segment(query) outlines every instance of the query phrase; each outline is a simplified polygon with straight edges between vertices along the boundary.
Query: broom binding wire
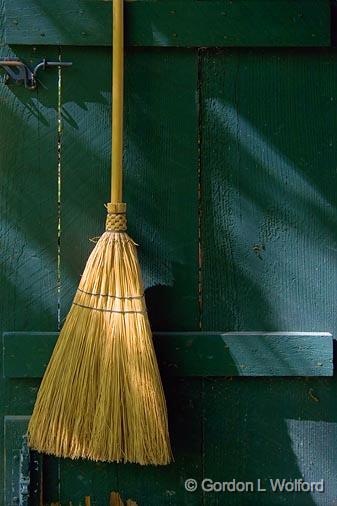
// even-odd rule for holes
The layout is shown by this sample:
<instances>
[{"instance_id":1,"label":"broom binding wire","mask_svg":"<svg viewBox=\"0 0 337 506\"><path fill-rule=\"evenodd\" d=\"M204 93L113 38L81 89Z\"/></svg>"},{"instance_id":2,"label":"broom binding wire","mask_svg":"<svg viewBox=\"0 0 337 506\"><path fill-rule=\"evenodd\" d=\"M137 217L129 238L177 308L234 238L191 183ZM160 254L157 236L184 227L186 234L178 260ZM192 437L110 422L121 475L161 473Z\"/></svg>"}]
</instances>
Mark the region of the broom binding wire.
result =
<instances>
[{"instance_id":1,"label":"broom binding wire","mask_svg":"<svg viewBox=\"0 0 337 506\"><path fill-rule=\"evenodd\" d=\"M97 461L135 462L141 464L167 465L172 459L169 439L166 404L153 345L144 297L144 291L135 243L127 234L126 206L122 201L123 115L123 0L113 0L113 11L112 140L112 153L111 202L107 204L106 230L99 239L88 260L72 305L43 378L28 429L28 440L31 448L60 457L85 458Z\"/></svg>"},{"instance_id":2,"label":"broom binding wire","mask_svg":"<svg viewBox=\"0 0 337 506\"><path fill-rule=\"evenodd\" d=\"M106 231L117 232L126 232L127 228L126 209L126 203L111 203L111 202L106 205L108 211L106 221Z\"/></svg>"},{"instance_id":3,"label":"broom binding wire","mask_svg":"<svg viewBox=\"0 0 337 506\"><path fill-rule=\"evenodd\" d=\"M121 223L110 211L117 208L125 210L125 206L108 206L107 229L97 243L88 260L71 308L43 379L28 430L30 446L39 451L62 457L85 458L97 461L136 462L142 464L168 464L172 457L168 433L166 405L152 340L145 303L143 287L135 244L126 233L118 228L124 228L126 222Z\"/></svg>"}]
</instances>

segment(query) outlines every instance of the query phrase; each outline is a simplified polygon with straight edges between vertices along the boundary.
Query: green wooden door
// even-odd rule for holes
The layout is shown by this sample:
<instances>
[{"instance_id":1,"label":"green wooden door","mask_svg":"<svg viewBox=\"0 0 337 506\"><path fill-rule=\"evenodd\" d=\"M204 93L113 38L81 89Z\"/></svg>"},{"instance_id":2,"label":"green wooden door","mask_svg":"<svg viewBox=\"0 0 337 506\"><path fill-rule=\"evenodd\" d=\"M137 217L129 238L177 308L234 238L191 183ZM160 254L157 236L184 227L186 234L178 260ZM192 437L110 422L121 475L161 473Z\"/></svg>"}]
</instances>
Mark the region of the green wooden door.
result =
<instances>
[{"instance_id":1,"label":"green wooden door","mask_svg":"<svg viewBox=\"0 0 337 506\"><path fill-rule=\"evenodd\" d=\"M336 233L337 141L337 54L331 46L329 1L243 0L225 2L131 2L126 4L127 34L125 109L125 198L128 203L130 234L138 242L148 307L167 396L175 464L160 468L72 461L30 455L30 504L85 505L85 496L91 496L91 505L106 506L112 489L141 506L191 505L337 505L337 488L334 477L337 455L336 381L332 374L332 338L336 333L337 237ZM44 58L74 62L72 68L42 72L38 89L33 92L20 87L0 85L1 263L1 331L3 335L3 377L0 381L2 424L0 478L5 506L18 504L26 498L19 466L24 454L24 435L41 376L56 337L66 315L95 236L102 232L109 186L111 48L109 28L110 4L102 1L44 2L9 0L2 7L1 57L15 56L32 65ZM325 481L324 492L273 492L271 479ZM214 482L253 482L254 491L208 490ZM187 479L197 480L197 490L188 491Z\"/></svg>"}]
</instances>

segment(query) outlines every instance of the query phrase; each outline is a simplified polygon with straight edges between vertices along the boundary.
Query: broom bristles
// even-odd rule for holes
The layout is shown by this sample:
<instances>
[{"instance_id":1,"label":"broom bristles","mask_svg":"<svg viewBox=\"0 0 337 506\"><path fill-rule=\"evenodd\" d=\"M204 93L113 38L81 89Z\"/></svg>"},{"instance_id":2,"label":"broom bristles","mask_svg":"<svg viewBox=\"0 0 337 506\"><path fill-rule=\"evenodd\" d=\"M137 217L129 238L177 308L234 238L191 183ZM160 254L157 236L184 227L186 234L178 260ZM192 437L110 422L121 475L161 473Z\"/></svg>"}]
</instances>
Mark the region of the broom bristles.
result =
<instances>
[{"instance_id":1,"label":"broom bristles","mask_svg":"<svg viewBox=\"0 0 337 506\"><path fill-rule=\"evenodd\" d=\"M101 236L89 258L71 308L42 381L28 430L29 446L35 450L61 457L82 458L100 461L132 462L142 464L168 464L172 457L169 440L166 405L145 305L141 276L135 244L126 233L107 231Z\"/></svg>"}]
</instances>

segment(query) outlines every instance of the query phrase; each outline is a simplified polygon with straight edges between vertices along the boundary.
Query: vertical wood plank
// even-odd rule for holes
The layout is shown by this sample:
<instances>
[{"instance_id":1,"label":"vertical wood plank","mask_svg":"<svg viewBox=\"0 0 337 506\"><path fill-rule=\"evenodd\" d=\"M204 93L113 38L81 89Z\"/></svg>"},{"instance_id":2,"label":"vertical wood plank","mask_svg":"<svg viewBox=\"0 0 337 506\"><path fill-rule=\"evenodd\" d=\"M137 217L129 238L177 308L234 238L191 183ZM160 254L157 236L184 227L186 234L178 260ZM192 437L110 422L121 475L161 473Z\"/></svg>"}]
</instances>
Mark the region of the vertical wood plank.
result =
<instances>
[{"instance_id":1,"label":"vertical wood plank","mask_svg":"<svg viewBox=\"0 0 337 506\"><path fill-rule=\"evenodd\" d=\"M88 255L94 245L89 239L100 234L104 223L104 204L107 198L108 176L105 165L108 159L109 97L109 82L110 73L106 67L109 63L109 50L95 51L87 47L85 52L79 49L66 51L62 48L62 60L73 61L71 72L62 72L61 92L62 96L62 113L60 187L61 205L60 224L61 228L60 243L60 265L61 279L60 304L61 326L68 311ZM113 465L107 466L84 461L61 460L60 465L60 479L61 501L70 501L75 505L83 501L83 495L108 499L108 488L116 488L116 471Z\"/></svg>"},{"instance_id":2,"label":"vertical wood plank","mask_svg":"<svg viewBox=\"0 0 337 506\"><path fill-rule=\"evenodd\" d=\"M63 61L73 61L71 72L62 72L61 94L62 98L62 114L60 184L61 205L60 224L61 228L60 245L60 264L61 282L60 303L61 325L65 319L87 259L95 244L89 239L99 236L104 229L105 213L104 205L108 200L109 191L110 115L110 79L111 75L110 52L109 48L60 48ZM117 466L113 464L95 463L83 460L73 461L68 459L60 461L60 491L62 503L71 501L74 506L82 503L84 495L91 496L92 500L108 504L110 490L118 490L117 473Z\"/></svg>"},{"instance_id":3,"label":"vertical wood plank","mask_svg":"<svg viewBox=\"0 0 337 506\"><path fill-rule=\"evenodd\" d=\"M139 251L152 329L196 329L198 325L197 250L198 203L197 198L197 115L196 100L197 74L196 55L194 51L178 52L140 49L129 51L126 56L124 189L128 209L129 233L140 246ZM61 227L61 320L65 317L88 255L94 245L88 239L100 235L104 228L105 212L104 203L108 202L110 178L110 64L110 49L62 48L62 59L75 62L71 72L63 74L62 83ZM71 500L76 505L85 492L97 501L106 501L111 490L118 490L123 498L133 497L137 503L158 504L158 496L163 504L186 500L186 504L199 504L200 494L187 494L181 477L190 473L199 475L201 471L200 453L201 443L200 380L165 382L172 428L176 463L167 468L64 461L61 465L61 500ZM188 430L191 436L186 444L182 444ZM193 419L192 425L186 422Z\"/></svg>"},{"instance_id":4,"label":"vertical wood plank","mask_svg":"<svg viewBox=\"0 0 337 506\"><path fill-rule=\"evenodd\" d=\"M205 438L204 475L214 481L253 481L256 492L245 493L205 493L204 504L208 506L221 505L239 506L243 504L280 505L285 503L291 506L312 506L317 505L328 506L333 504L337 491L334 468L337 456L336 436L337 430L337 412L333 400L336 396L336 380L307 380L300 378L274 380L270 378L248 380L242 378L234 380L226 379L206 379L205 416ZM317 481L323 478L325 483L325 493L288 493L272 492L269 480L278 478L292 480L299 478L309 481ZM267 492L256 491L258 478Z\"/></svg>"},{"instance_id":5,"label":"vertical wood plank","mask_svg":"<svg viewBox=\"0 0 337 506\"><path fill-rule=\"evenodd\" d=\"M165 392L168 405L170 428L170 434L175 462L167 466L143 466L128 464L119 467L119 490L123 498L132 497L139 505L144 504L150 506L183 504L187 506L200 506L202 499L202 493L200 488L192 494L185 489L185 480L192 478L201 481L202 473L202 399L201 380L196 378L189 380L179 379L165 383Z\"/></svg>"},{"instance_id":6,"label":"vertical wood plank","mask_svg":"<svg viewBox=\"0 0 337 506\"><path fill-rule=\"evenodd\" d=\"M21 87L1 85L1 112L0 157L1 179L1 232L2 266L1 280L3 297L1 306L3 313L3 326L4 330L55 329L57 318L57 122L56 118L57 98L57 72L41 75L41 84L38 90L33 92ZM4 47L1 54L13 53L18 57L30 62L38 62L43 57L31 48L10 48ZM54 48L47 51L53 58Z\"/></svg>"},{"instance_id":7,"label":"vertical wood plank","mask_svg":"<svg viewBox=\"0 0 337 506\"><path fill-rule=\"evenodd\" d=\"M0 272L0 332L11 330L33 330L37 328L47 330L57 329L58 296L57 291L57 160L57 73L51 72L40 75L41 86L33 92L17 86L10 87L0 84L0 244L1 251ZM2 425L4 415L30 415L39 383L35 380L19 381L8 381L1 379L0 384L0 416ZM32 65L47 55L52 59L57 58L58 49L45 47L42 54L31 47L9 47L4 44L1 36L4 25L3 2L0 2L0 57L17 56ZM3 492L3 432L1 429L0 444L1 457L0 464L0 488Z\"/></svg>"},{"instance_id":8,"label":"vertical wood plank","mask_svg":"<svg viewBox=\"0 0 337 506\"><path fill-rule=\"evenodd\" d=\"M62 60L74 62L72 68L62 72L61 94L62 98L61 156L60 175L61 212L60 216L61 234L61 320L63 321L68 311L88 256L94 246L90 239L99 236L104 229L105 213L104 205L107 201L109 193L110 109L110 49L78 48L62 48Z\"/></svg>"},{"instance_id":9,"label":"vertical wood plank","mask_svg":"<svg viewBox=\"0 0 337 506\"><path fill-rule=\"evenodd\" d=\"M128 53L126 60L125 121L125 164L124 193L128 206L129 233L140 246L139 252L152 328L169 330L173 329L188 330L195 329L197 305L197 179L196 118L195 89L190 90L190 80L196 79L196 66L188 53L135 50ZM61 225L62 316L66 314L89 252L93 247L88 238L100 235L104 228L105 212L104 205L109 199L110 168L109 163L110 139L110 50L70 49L63 48L63 59L77 61L70 74L64 76L63 95L63 117L61 187L62 198Z\"/></svg>"},{"instance_id":10,"label":"vertical wood plank","mask_svg":"<svg viewBox=\"0 0 337 506\"><path fill-rule=\"evenodd\" d=\"M212 52L206 57L203 75L203 155L204 215L203 226L204 248L204 306L203 329L250 330L334 331L337 270L336 263L337 238L336 227L337 219L335 189L337 182L336 164L337 118L334 105L337 100L337 88L335 83L336 59L332 52L322 51L281 50L273 51L234 50L218 53Z\"/></svg>"},{"instance_id":11,"label":"vertical wood plank","mask_svg":"<svg viewBox=\"0 0 337 506\"><path fill-rule=\"evenodd\" d=\"M126 195L129 203L130 231L140 245L140 258L143 269L150 320L154 329L197 329L199 320L197 247L198 205L197 196L198 174L198 148L197 141L198 127L197 104L197 55L195 51L163 51L135 50L128 53L126 69L126 135L125 158L126 176L125 185ZM132 497L140 504L157 505L181 504L194 505L200 504L201 493L189 494L184 487L184 480L192 476L201 476L202 469L201 458L202 433L201 414L201 380L164 381L167 399L171 434L175 463L167 467L142 467L134 465L125 466L119 472L120 490L124 497Z\"/></svg>"},{"instance_id":12,"label":"vertical wood plank","mask_svg":"<svg viewBox=\"0 0 337 506\"><path fill-rule=\"evenodd\" d=\"M125 120L125 198L128 203L130 233L140 245L139 252L143 272L149 316L153 330L186 330L198 328L197 274L197 229L198 225L197 174L197 113L196 102L197 80L197 63L195 51L145 50L141 49L128 52L126 63Z\"/></svg>"},{"instance_id":13,"label":"vertical wood plank","mask_svg":"<svg viewBox=\"0 0 337 506\"><path fill-rule=\"evenodd\" d=\"M202 70L202 124L203 238L203 329L278 331L285 328L289 331L335 331L337 212L335 187L337 183L336 165L337 123L335 109L337 94L335 75L337 67L336 55L330 51L234 50L205 53ZM334 439L337 417L335 407L336 379L228 379L205 380L204 415L204 470L206 476L216 481L262 479L264 484L278 477L326 480L326 493L316 495L287 495L287 504L330 505L336 493L332 469L337 447ZM284 504L284 495L272 493L269 488L267 493L228 494L204 493L204 504L211 505L272 504ZM326 443L330 450L322 450Z\"/></svg>"}]
</instances>

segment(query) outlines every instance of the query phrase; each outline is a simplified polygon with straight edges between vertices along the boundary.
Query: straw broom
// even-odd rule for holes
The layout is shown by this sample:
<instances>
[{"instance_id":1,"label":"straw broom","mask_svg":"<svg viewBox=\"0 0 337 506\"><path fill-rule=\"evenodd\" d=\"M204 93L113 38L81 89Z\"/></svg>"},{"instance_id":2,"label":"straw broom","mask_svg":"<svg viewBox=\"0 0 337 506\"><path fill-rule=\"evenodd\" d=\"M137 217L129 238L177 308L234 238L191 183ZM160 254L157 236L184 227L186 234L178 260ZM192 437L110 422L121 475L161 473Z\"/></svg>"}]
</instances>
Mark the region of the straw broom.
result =
<instances>
[{"instance_id":1,"label":"straw broom","mask_svg":"<svg viewBox=\"0 0 337 506\"><path fill-rule=\"evenodd\" d=\"M160 465L168 464L172 459L168 431L166 404L155 354L145 303L140 269L135 244L126 232L126 206L122 201L123 107L123 0L113 0L113 68L112 91L112 165L111 202L107 204L106 230L98 241L87 262L76 294L41 384L28 429L29 446L37 451L62 457L83 458L99 461L110 461Z\"/></svg>"}]
</instances>

